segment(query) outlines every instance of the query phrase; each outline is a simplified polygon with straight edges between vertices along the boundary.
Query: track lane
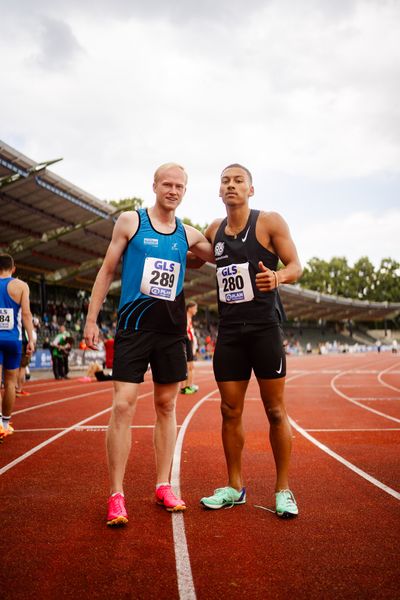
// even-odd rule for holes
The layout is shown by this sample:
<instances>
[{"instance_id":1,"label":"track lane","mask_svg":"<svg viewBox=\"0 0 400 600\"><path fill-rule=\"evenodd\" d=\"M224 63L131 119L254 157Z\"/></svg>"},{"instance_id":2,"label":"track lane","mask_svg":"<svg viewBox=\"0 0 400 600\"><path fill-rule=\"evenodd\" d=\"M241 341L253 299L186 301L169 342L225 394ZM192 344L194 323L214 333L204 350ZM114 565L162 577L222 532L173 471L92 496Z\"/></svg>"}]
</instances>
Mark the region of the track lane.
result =
<instances>
[{"instance_id":1,"label":"track lane","mask_svg":"<svg viewBox=\"0 0 400 600\"><path fill-rule=\"evenodd\" d=\"M12 569L16 582L9 598L26 597L27 580L32 581L29 592L41 598L69 597L87 597L88 589L92 598L109 598L111 588L116 598L129 597L161 598L168 588L168 598L178 597L171 515L154 503L155 462L152 444L153 430L148 424L154 424L154 412L151 384L147 384L147 395L139 399L134 422L145 427L133 430L133 450L126 477L127 504L130 516L129 527L119 532L105 528L105 515L108 481L104 445L104 434L98 430L76 430L76 410L81 415L96 406L107 405L97 416L91 415L85 420L92 425L106 427L110 405L110 391L105 389L94 397L86 397L80 402L54 406L49 406L40 412L40 420L51 423L58 419L66 425L75 418L70 428L48 440L48 444L36 449L35 456L20 457L20 462L9 466L9 470L1 479L5 496L4 508L19 523L18 534L13 536L13 548L20 556L16 568L9 552L3 564L4 572ZM196 401L194 396L179 396L177 411L179 424ZM18 421L21 426L38 419L39 412L31 412L18 415ZM35 523L40 523L40 529L35 536L35 554L31 543L26 543L28 530L35 529ZM50 579L48 571L41 568L44 563L51 569ZM6 518L5 527L12 528L11 520ZM14 506L14 497L19 497L18 506ZM41 514L43 504L46 508L46 515ZM8 441L17 441L18 433ZM161 562L154 563L155 556L160 557ZM32 434L26 434L26 438L32 440ZM154 577L155 567L160 577Z\"/></svg>"},{"instance_id":2,"label":"track lane","mask_svg":"<svg viewBox=\"0 0 400 600\"><path fill-rule=\"evenodd\" d=\"M225 482L226 475L220 436L219 397L215 395L196 412L183 440L181 468L182 494L189 506L184 520L196 596L199 600L225 597L228 592L230 598L281 598L286 595L301 598L349 598L367 596L378 598L393 597L398 584L398 573L392 558L397 544L396 527L399 521L395 511L399 504L392 498L393 505L377 502L372 486L320 451L296 433L291 480L302 511L298 520L286 524L267 512L254 508L254 503L271 507L274 467L266 436L266 420L260 402L253 400L246 403L247 440L244 461L249 493L247 506L208 513L198 505L199 498ZM10 471L14 479L5 475L0 483L7 482L5 509L15 513L5 518L5 531L12 532L14 561L8 556L4 564L15 572L14 598L26 598L26 583L29 577L31 593L42 598L89 596L95 598L108 598L111 586L115 597L162 598L167 590L169 598L179 598L175 569L171 517L153 503L154 458L152 454L152 430L133 431L134 448L127 472L128 507L132 521L126 530L110 531L103 526L107 480L103 433L96 431L73 431L35 456ZM311 426L311 417L316 415L314 402L336 370L343 369L342 359L320 362L325 373L322 386L318 375L306 373L307 385L300 386L303 378L297 379L297 396L304 410L311 396L313 406L302 413L291 397L289 411L295 409ZM139 402L134 422L149 424L154 418L152 403L148 397ZM179 396L177 410L180 425L199 397ZM289 369L305 372L318 367L318 361L293 361L289 359ZM201 385L201 393L212 390L214 383L211 376L209 382ZM335 413L323 407L319 423ZM257 385L252 381L248 395L257 398ZM99 416L92 424L106 426L105 416ZM370 423L376 416L369 414L363 418ZM348 365L362 365L357 357ZM42 573L42 564L49 564L49 571ZM392 425L388 422L383 435L387 435ZM40 419L45 420L47 409L40 413ZM313 378L317 387L310 394ZM334 395L336 402L344 402Z\"/></svg>"},{"instance_id":3,"label":"track lane","mask_svg":"<svg viewBox=\"0 0 400 600\"><path fill-rule=\"evenodd\" d=\"M391 597L399 582L398 570L392 559L397 542L394 530L399 526L399 503L321 451L296 433L292 469L292 485L300 504L300 516L296 521L282 522L270 513L254 508L254 504L273 505L274 467L266 436L266 419L260 402L248 402L245 409L246 448L244 454L244 470L248 487L248 501L246 506L220 511L205 511L198 505L196 519L185 520L188 543L197 598L211 600L229 593L229 598L316 598ZM213 488L226 484L226 475L219 430L220 424L219 403L211 400L196 415L186 435L184 447L188 449L188 464L183 466L182 481L188 483L188 492L191 503L212 492ZM248 395L255 397L258 389L254 381L249 387ZM196 477L194 482L190 467L196 464ZM303 403L308 399L308 394L300 399Z\"/></svg>"}]
</instances>

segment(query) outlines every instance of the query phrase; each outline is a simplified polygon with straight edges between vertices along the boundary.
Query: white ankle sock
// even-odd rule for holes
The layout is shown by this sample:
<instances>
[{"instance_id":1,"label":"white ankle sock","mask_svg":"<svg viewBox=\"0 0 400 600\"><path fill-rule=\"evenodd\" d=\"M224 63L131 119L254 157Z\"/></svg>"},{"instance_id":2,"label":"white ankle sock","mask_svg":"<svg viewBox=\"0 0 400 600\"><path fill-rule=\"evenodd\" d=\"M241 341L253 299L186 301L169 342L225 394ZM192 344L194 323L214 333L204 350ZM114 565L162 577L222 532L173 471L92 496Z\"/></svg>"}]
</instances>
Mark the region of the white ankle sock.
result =
<instances>
[{"instance_id":1,"label":"white ankle sock","mask_svg":"<svg viewBox=\"0 0 400 600\"><path fill-rule=\"evenodd\" d=\"M159 487L163 486L167 486L171 484L167 481L168 482L164 482L158 483L156 485L156 491Z\"/></svg>"}]
</instances>

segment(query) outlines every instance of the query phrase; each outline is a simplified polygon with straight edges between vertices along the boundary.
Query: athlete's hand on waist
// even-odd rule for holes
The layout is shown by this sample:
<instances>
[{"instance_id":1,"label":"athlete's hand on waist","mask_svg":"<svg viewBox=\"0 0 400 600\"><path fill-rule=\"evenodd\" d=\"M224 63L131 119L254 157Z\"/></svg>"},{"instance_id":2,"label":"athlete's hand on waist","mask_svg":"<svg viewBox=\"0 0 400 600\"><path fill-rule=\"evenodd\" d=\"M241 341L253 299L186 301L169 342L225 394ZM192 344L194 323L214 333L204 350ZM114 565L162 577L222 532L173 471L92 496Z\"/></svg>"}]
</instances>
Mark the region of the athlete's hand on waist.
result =
<instances>
[{"instance_id":1,"label":"athlete's hand on waist","mask_svg":"<svg viewBox=\"0 0 400 600\"><path fill-rule=\"evenodd\" d=\"M96 350L98 349L99 333L99 329L96 323L87 321L85 326L84 333L84 337L87 347Z\"/></svg>"},{"instance_id":2,"label":"athlete's hand on waist","mask_svg":"<svg viewBox=\"0 0 400 600\"><path fill-rule=\"evenodd\" d=\"M264 292L268 292L278 287L279 283L278 275L275 271L271 270L264 265L262 261L259 261L258 265L260 270L260 272L256 274L256 286L258 290Z\"/></svg>"}]
</instances>

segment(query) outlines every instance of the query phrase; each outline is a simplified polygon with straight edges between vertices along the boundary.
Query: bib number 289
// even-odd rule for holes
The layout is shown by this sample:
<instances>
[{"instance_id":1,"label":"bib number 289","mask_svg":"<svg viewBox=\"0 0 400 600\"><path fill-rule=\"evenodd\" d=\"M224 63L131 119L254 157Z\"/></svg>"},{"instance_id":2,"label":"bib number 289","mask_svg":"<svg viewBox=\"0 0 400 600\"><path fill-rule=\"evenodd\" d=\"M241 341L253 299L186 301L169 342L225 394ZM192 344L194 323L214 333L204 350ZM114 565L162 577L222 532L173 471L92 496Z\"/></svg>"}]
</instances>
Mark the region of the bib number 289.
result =
<instances>
[{"instance_id":1,"label":"bib number 289","mask_svg":"<svg viewBox=\"0 0 400 600\"><path fill-rule=\"evenodd\" d=\"M156 285L160 285L162 287L167 287L172 288L175 280L175 274L173 273L161 272L154 269L151 273L152 277L150 280L150 284Z\"/></svg>"},{"instance_id":2,"label":"bib number 289","mask_svg":"<svg viewBox=\"0 0 400 600\"><path fill-rule=\"evenodd\" d=\"M143 272L140 290L143 294L163 300L174 301L176 297L178 281L180 269L180 263L173 261L159 259L152 257L146 257Z\"/></svg>"}]
</instances>

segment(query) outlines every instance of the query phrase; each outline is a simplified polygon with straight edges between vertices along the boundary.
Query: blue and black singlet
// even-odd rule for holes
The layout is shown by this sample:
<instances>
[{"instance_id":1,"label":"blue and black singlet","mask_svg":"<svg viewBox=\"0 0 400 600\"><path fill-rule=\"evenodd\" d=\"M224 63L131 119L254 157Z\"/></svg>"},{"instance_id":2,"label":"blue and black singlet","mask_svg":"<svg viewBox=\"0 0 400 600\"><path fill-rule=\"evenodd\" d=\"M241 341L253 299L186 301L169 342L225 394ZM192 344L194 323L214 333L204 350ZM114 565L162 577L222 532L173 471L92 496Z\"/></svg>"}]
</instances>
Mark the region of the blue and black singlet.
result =
<instances>
[{"instance_id":1,"label":"blue and black singlet","mask_svg":"<svg viewBox=\"0 0 400 600\"><path fill-rule=\"evenodd\" d=\"M149 331L181 335L185 335L186 329L186 311L183 287L186 265L186 257L189 245L184 227L180 219L176 218L176 228L171 234L161 233L154 229L146 209L138 209L139 223L137 231L131 238L123 255L121 296L118 312L118 330ZM142 293L141 288L143 274L146 264L146 258L154 268L149 276L149 294L159 293L159 297ZM176 296L173 301L162 299L162 295L167 296L171 292L171 288L176 288ZM179 276L171 273L171 269L178 266Z\"/></svg>"}]
</instances>

